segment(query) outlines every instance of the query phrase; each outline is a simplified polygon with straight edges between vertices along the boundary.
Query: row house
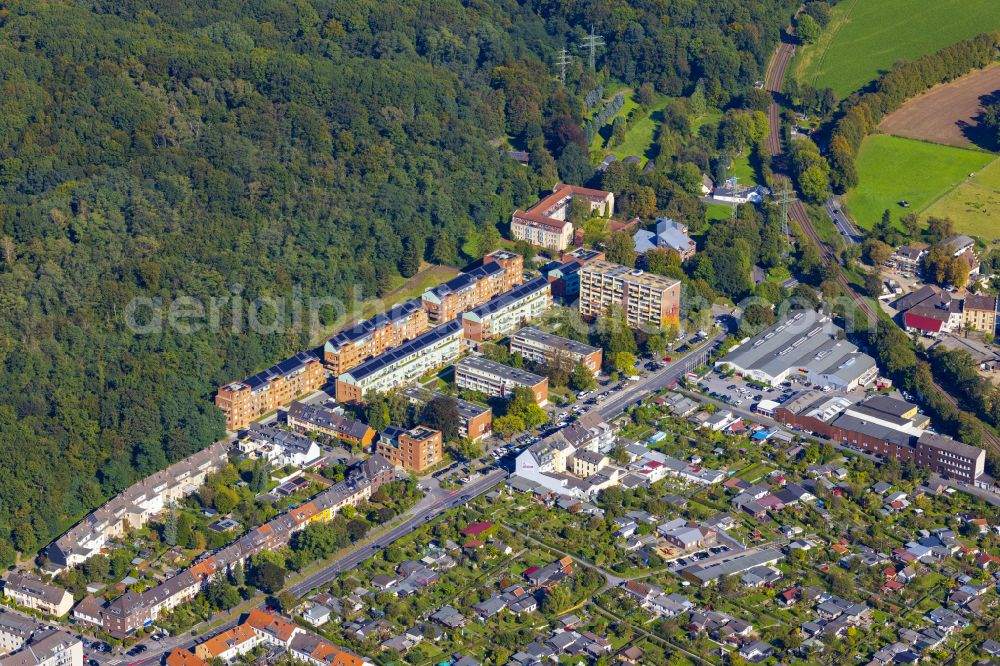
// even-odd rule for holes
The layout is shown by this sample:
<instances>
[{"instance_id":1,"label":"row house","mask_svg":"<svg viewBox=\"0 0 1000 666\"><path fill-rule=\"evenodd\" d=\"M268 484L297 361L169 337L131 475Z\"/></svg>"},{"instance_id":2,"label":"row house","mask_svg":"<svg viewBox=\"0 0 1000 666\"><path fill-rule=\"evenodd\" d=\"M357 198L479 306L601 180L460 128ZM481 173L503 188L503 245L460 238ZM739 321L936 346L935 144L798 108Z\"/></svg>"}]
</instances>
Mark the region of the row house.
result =
<instances>
[{"instance_id":1,"label":"row house","mask_svg":"<svg viewBox=\"0 0 1000 666\"><path fill-rule=\"evenodd\" d=\"M158 585L142 592L127 591L112 601L101 604L91 596L83 600L73 610L73 616L77 621L97 626L113 637L121 639L132 634L183 602L190 600L214 578L225 574L238 564L243 564L254 554L288 545L294 533L312 522L329 521L346 506L356 506L369 498L374 491L395 478L395 472L391 464L381 456L375 455L349 469L345 479L320 493L311 500L251 530L233 542L212 554L199 560L186 570ZM238 642L225 648L225 641L213 643L212 649L224 654L238 655L243 646L236 634L225 640ZM207 659L220 656L212 653Z\"/></svg>"},{"instance_id":2,"label":"row house","mask_svg":"<svg viewBox=\"0 0 1000 666\"><path fill-rule=\"evenodd\" d=\"M14 572L10 572L3 577L3 596L22 606L56 617L62 617L69 612L73 604L73 597L69 592L59 587L45 583L35 578Z\"/></svg>"},{"instance_id":3,"label":"row house","mask_svg":"<svg viewBox=\"0 0 1000 666\"><path fill-rule=\"evenodd\" d=\"M166 507L197 491L204 483L207 475L221 469L228 459L228 442L216 442L210 446L136 483L94 511L48 546L46 572L54 574L82 563L102 550L109 540L123 537L127 529L139 529Z\"/></svg>"},{"instance_id":4,"label":"row house","mask_svg":"<svg viewBox=\"0 0 1000 666\"><path fill-rule=\"evenodd\" d=\"M317 433L331 439L337 439L352 445L360 445L364 450L370 447L374 439L376 432L369 426L360 420L354 419L325 408L296 401L290 405L287 415L287 424L299 432L306 433Z\"/></svg>"}]
</instances>

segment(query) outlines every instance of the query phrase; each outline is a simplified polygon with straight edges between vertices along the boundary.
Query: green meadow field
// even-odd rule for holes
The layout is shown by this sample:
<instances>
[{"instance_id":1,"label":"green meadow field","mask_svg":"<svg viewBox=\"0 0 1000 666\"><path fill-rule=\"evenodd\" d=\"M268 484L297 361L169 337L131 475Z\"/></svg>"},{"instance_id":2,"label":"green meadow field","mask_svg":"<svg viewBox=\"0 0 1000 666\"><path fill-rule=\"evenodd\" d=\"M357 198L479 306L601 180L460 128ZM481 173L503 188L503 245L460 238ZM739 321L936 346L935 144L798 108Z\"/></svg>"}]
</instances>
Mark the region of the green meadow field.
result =
<instances>
[{"instance_id":1,"label":"green meadow field","mask_svg":"<svg viewBox=\"0 0 1000 666\"><path fill-rule=\"evenodd\" d=\"M798 48L792 67L792 75L819 88L831 87L839 99L865 86L900 59L914 59L980 33L1000 29L1000 4L995 0L842 0L832 9L830 22L816 43Z\"/></svg>"},{"instance_id":2,"label":"green meadow field","mask_svg":"<svg viewBox=\"0 0 1000 666\"><path fill-rule=\"evenodd\" d=\"M991 241L1000 240L1000 159L994 159L989 165L964 180L956 187L925 210L926 215L950 218L956 223L956 231Z\"/></svg>"},{"instance_id":3,"label":"green meadow field","mask_svg":"<svg viewBox=\"0 0 1000 666\"><path fill-rule=\"evenodd\" d=\"M874 135L864 141L857 160L859 186L847 193L847 204L852 215L860 227L870 229L888 208L895 222L908 212L915 212L923 218L928 214L936 214L933 208L951 199L965 184L976 181L975 175L997 159L995 154L885 135ZM949 204L950 216L956 224L956 229L963 232L972 231L971 227L982 223L963 211L960 203ZM1000 176L990 169L987 180L995 185ZM981 229L974 234L990 238L995 237ZM906 209L897 204L903 199L911 205Z\"/></svg>"}]
</instances>

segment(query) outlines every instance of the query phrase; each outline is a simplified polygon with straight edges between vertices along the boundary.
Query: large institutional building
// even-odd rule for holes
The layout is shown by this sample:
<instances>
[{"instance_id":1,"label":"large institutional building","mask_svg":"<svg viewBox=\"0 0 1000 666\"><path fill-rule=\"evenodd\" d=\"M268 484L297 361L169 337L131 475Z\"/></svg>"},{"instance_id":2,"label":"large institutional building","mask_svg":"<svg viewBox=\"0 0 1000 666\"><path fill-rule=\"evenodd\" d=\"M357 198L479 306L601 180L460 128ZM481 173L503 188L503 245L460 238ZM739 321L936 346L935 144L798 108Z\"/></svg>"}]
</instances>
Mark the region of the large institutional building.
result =
<instances>
[{"instance_id":1,"label":"large institutional building","mask_svg":"<svg viewBox=\"0 0 1000 666\"><path fill-rule=\"evenodd\" d=\"M814 312L800 312L769 327L736 348L716 363L716 367L729 368L746 378L774 386L796 376L818 386L836 390L849 391L868 384L877 377L878 370L875 359L859 351L858 347L844 338L844 332L829 319Z\"/></svg>"},{"instance_id":2,"label":"large institutional building","mask_svg":"<svg viewBox=\"0 0 1000 666\"><path fill-rule=\"evenodd\" d=\"M918 412L916 405L886 396L875 396L855 405L844 397L813 390L798 393L774 409L774 418L780 422L865 451L883 458L910 461L944 476L974 484L984 472L985 451L926 430L929 419Z\"/></svg>"},{"instance_id":3,"label":"large institutional building","mask_svg":"<svg viewBox=\"0 0 1000 666\"><path fill-rule=\"evenodd\" d=\"M322 365L316 356L308 352L302 352L276 365L239 382L234 382L219 389L215 401L226 417L226 429L234 432L245 427L251 422L280 407L284 407L297 397L319 390L324 385L324 374Z\"/></svg>"},{"instance_id":4,"label":"large institutional building","mask_svg":"<svg viewBox=\"0 0 1000 666\"><path fill-rule=\"evenodd\" d=\"M635 328L651 327L659 329L678 325L680 305L680 281L602 260L595 260L584 265L580 271L580 286L579 311L583 317L595 317L609 312L612 307L622 307L629 326Z\"/></svg>"},{"instance_id":5,"label":"large institutional building","mask_svg":"<svg viewBox=\"0 0 1000 666\"><path fill-rule=\"evenodd\" d=\"M571 200L581 198L588 202L592 213L596 211L599 215L609 217L614 213L614 193L568 185L560 183L555 186L553 192L539 201L526 211L516 210L511 219L511 234L515 240L524 240L534 245L558 252L569 246L573 239L574 231L572 223L567 219Z\"/></svg>"}]
</instances>

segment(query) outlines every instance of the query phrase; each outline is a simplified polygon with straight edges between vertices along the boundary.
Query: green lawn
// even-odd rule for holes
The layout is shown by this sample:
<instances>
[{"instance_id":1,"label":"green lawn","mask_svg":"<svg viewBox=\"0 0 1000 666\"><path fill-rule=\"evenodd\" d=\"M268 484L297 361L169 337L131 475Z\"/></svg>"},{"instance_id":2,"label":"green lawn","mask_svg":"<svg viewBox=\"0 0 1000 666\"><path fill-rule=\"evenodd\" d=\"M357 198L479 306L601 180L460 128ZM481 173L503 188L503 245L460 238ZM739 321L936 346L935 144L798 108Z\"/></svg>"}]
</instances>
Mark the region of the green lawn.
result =
<instances>
[{"instance_id":1,"label":"green lawn","mask_svg":"<svg viewBox=\"0 0 1000 666\"><path fill-rule=\"evenodd\" d=\"M747 153L732 158L730 167L727 171L727 177L738 176L738 184L742 186L758 185L758 179L755 167L751 164L750 155Z\"/></svg>"},{"instance_id":2,"label":"green lawn","mask_svg":"<svg viewBox=\"0 0 1000 666\"><path fill-rule=\"evenodd\" d=\"M945 217L952 219L958 232L980 237L988 242L1000 239L1000 160L995 159L991 163L963 181L949 193L935 202L925 211L928 216Z\"/></svg>"},{"instance_id":3,"label":"green lawn","mask_svg":"<svg viewBox=\"0 0 1000 666\"><path fill-rule=\"evenodd\" d=\"M889 209L895 222L908 211L922 215L932 205L968 177L970 173L977 172L996 158L993 154L885 135L876 135L865 139L857 160L859 186L848 193L847 201L851 213L859 226L869 230L880 218L884 210ZM911 204L907 210L897 204L904 199Z\"/></svg>"},{"instance_id":4,"label":"green lawn","mask_svg":"<svg viewBox=\"0 0 1000 666\"><path fill-rule=\"evenodd\" d=\"M830 23L816 43L798 49L792 67L794 77L818 87L831 87L839 99L845 97L874 79L900 59L913 59L939 50L958 41L1000 28L1000 14L996 0L841 0L832 10Z\"/></svg>"},{"instance_id":5,"label":"green lawn","mask_svg":"<svg viewBox=\"0 0 1000 666\"><path fill-rule=\"evenodd\" d=\"M624 140L622 144L611 150L620 160L633 154L645 160L653 156L653 148L656 131L663 119L663 109L669 101L668 97L664 96L657 99L654 103L649 114L643 116L628 126ZM630 106L627 101L622 111Z\"/></svg>"},{"instance_id":6,"label":"green lawn","mask_svg":"<svg viewBox=\"0 0 1000 666\"><path fill-rule=\"evenodd\" d=\"M729 206L721 204L706 204L706 218L709 222L730 220L732 216L732 208Z\"/></svg>"}]
</instances>

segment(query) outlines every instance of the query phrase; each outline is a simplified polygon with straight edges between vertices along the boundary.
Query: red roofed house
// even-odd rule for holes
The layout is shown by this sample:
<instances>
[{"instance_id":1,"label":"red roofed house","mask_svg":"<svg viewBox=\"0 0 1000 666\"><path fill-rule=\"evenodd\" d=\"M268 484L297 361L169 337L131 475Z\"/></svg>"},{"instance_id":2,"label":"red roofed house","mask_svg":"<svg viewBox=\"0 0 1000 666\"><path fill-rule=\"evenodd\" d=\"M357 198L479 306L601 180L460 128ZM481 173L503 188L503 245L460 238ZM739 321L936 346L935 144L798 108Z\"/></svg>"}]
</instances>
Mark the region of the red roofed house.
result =
<instances>
[{"instance_id":1,"label":"red roofed house","mask_svg":"<svg viewBox=\"0 0 1000 666\"><path fill-rule=\"evenodd\" d=\"M492 528L494 523L486 521L473 523L462 530L461 535L468 537L478 537Z\"/></svg>"}]
</instances>

